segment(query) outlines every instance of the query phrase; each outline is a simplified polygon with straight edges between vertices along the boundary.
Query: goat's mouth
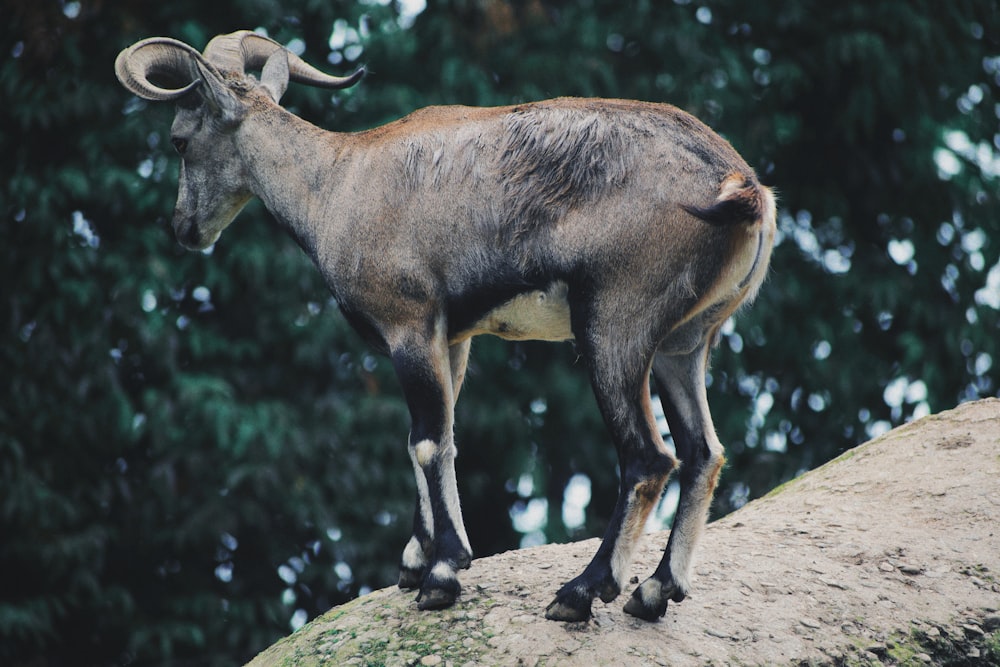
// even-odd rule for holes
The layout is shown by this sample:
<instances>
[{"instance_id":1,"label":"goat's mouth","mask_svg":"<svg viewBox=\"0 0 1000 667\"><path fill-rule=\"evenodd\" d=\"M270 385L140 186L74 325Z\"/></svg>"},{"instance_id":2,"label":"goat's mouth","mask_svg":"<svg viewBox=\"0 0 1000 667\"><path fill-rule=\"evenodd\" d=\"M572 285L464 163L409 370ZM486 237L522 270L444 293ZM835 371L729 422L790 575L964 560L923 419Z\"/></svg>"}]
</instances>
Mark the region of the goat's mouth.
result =
<instances>
[{"instance_id":1,"label":"goat's mouth","mask_svg":"<svg viewBox=\"0 0 1000 667\"><path fill-rule=\"evenodd\" d=\"M196 225L191 220L175 221L174 226L175 236L179 244L187 250L201 251L213 245L218 239L221 234L217 232L207 233Z\"/></svg>"},{"instance_id":2,"label":"goat's mouth","mask_svg":"<svg viewBox=\"0 0 1000 667\"><path fill-rule=\"evenodd\" d=\"M215 211L209 216L199 215L199 211L195 208L193 213L187 213L190 209L185 206L183 210L179 207L175 208L173 223L173 227L177 241L185 248L191 250L204 250L215 244L223 232L233 221L245 205L252 198L249 194L224 203L221 207L221 212Z\"/></svg>"}]
</instances>

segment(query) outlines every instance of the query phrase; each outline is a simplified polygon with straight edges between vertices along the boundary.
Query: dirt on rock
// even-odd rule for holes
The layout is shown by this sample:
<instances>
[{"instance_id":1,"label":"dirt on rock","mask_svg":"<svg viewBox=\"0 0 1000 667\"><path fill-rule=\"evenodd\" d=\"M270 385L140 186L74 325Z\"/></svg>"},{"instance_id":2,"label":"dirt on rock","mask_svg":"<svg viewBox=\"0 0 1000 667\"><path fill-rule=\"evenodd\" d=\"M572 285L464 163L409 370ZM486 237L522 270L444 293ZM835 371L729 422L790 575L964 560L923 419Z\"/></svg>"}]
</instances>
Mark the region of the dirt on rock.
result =
<instances>
[{"instance_id":1,"label":"dirt on rock","mask_svg":"<svg viewBox=\"0 0 1000 667\"><path fill-rule=\"evenodd\" d=\"M334 609L259 655L250 667L342 665L583 665L1000 665L1000 399L985 399L900 427L788 483L709 526L699 547L692 593L682 604L671 604L663 621L647 624L621 611L631 586L612 604L595 601L592 621L567 625L544 619L544 609L560 585L580 572L597 549L598 540L520 550L474 561L470 570L460 573L464 591L454 608L437 612L417 612L414 593L388 587ZM642 538L632 571L641 581L656 567L668 533L649 533Z\"/></svg>"}]
</instances>

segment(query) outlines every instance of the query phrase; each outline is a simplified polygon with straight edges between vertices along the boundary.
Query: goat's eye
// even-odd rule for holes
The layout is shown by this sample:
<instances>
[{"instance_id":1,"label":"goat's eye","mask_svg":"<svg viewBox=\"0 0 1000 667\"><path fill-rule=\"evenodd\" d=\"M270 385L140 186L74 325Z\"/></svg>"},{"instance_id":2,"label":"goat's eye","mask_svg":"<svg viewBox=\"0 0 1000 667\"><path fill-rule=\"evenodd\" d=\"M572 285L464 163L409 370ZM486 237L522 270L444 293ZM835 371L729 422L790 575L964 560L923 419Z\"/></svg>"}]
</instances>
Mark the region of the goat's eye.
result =
<instances>
[{"instance_id":1,"label":"goat's eye","mask_svg":"<svg viewBox=\"0 0 1000 667\"><path fill-rule=\"evenodd\" d=\"M175 137L171 138L171 142L177 153L183 156L187 150L188 142L186 139Z\"/></svg>"}]
</instances>

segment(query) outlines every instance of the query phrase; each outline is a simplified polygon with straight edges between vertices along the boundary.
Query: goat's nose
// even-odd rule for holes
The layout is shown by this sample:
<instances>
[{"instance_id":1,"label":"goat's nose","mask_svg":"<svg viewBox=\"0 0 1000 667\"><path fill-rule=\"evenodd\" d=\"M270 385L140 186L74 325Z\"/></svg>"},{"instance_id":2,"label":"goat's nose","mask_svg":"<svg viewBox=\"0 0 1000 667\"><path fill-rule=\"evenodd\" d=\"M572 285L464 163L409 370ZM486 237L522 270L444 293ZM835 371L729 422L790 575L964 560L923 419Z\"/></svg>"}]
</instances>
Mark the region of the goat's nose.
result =
<instances>
[{"instance_id":1,"label":"goat's nose","mask_svg":"<svg viewBox=\"0 0 1000 667\"><path fill-rule=\"evenodd\" d=\"M199 249L202 247L201 236L197 227L190 218L179 218L175 217L173 226L175 237L179 244L188 249Z\"/></svg>"}]
</instances>

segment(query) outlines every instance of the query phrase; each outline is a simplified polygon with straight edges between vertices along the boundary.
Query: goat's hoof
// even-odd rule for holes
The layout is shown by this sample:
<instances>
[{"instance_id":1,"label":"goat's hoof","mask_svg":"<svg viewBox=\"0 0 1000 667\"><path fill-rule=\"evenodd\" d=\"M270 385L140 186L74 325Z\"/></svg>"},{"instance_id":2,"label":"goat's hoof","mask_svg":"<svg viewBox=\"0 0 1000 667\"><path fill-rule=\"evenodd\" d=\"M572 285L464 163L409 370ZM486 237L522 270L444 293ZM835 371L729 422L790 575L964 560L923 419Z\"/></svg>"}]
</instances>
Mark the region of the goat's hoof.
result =
<instances>
[{"instance_id":1,"label":"goat's hoof","mask_svg":"<svg viewBox=\"0 0 1000 667\"><path fill-rule=\"evenodd\" d=\"M586 591L579 588L571 588L564 586L557 594L553 602L548 605L545 613L546 619L565 622L580 622L589 620L591 613L592 598Z\"/></svg>"},{"instance_id":2,"label":"goat's hoof","mask_svg":"<svg viewBox=\"0 0 1000 667\"><path fill-rule=\"evenodd\" d=\"M609 578L598 590L598 595L603 603L609 603L616 599L621 592L621 589L613 579Z\"/></svg>"},{"instance_id":3,"label":"goat's hoof","mask_svg":"<svg viewBox=\"0 0 1000 667\"><path fill-rule=\"evenodd\" d=\"M422 588L417 598L418 609L422 611L443 609L451 606L455 603L460 592L460 586L457 580L452 580L453 586L446 587Z\"/></svg>"},{"instance_id":4,"label":"goat's hoof","mask_svg":"<svg viewBox=\"0 0 1000 667\"><path fill-rule=\"evenodd\" d=\"M637 618L649 621L656 621L665 615L669 601L680 602L686 597L685 593L673 584L665 585L657 579L650 578L637 587L624 607L625 612Z\"/></svg>"},{"instance_id":5,"label":"goat's hoof","mask_svg":"<svg viewBox=\"0 0 1000 667\"><path fill-rule=\"evenodd\" d=\"M546 619L563 622L581 622L589 620L591 616L591 611L589 601L585 608L578 608L555 599L546 609L545 615Z\"/></svg>"},{"instance_id":6,"label":"goat's hoof","mask_svg":"<svg viewBox=\"0 0 1000 667\"><path fill-rule=\"evenodd\" d=\"M637 618L648 621L656 621L665 615L668 603L666 598L652 602L644 601L637 588L624 607L624 612Z\"/></svg>"},{"instance_id":7,"label":"goat's hoof","mask_svg":"<svg viewBox=\"0 0 1000 667\"><path fill-rule=\"evenodd\" d=\"M460 584L454 573L454 569L444 563L439 563L428 572L423 581L417 598L418 610L431 610L447 608L453 605L460 594L461 588Z\"/></svg>"}]
</instances>

